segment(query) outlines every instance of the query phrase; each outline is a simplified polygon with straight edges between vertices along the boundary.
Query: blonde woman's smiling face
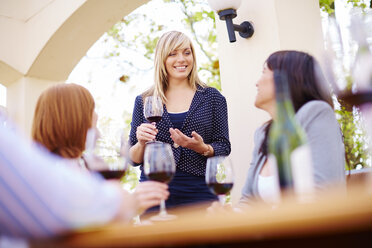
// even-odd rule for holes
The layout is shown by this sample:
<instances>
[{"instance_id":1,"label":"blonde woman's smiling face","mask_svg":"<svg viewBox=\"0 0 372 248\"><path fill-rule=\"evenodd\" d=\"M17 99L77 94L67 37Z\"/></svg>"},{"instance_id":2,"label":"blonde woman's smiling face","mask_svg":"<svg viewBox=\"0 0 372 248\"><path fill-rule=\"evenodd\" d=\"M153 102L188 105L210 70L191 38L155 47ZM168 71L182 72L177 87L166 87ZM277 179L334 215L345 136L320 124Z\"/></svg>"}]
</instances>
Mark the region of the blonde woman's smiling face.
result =
<instances>
[{"instance_id":1,"label":"blonde woman's smiling face","mask_svg":"<svg viewBox=\"0 0 372 248\"><path fill-rule=\"evenodd\" d=\"M166 60L165 63L166 70L168 74L168 78L171 79L176 79L180 80L184 79L188 77L192 69L194 60L191 48L188 46L186 47L171 51Z\"/></svg>"}]
</instances>

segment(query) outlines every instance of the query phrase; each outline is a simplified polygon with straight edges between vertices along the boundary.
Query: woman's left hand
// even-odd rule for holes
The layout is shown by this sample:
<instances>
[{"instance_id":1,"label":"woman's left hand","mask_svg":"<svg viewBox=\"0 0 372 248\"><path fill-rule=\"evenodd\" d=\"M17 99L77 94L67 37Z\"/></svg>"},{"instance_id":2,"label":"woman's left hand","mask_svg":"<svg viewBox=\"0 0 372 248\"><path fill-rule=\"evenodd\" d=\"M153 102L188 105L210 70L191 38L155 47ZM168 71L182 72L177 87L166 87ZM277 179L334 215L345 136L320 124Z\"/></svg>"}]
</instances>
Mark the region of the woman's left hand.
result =
<instances>
[{"instance_id":1,"label":"woman's left hand","mask_svg":"<svg viewBox=\"0 0 372 248\"><path fill-rule=\"evenodd\" d=\"M191 134L192 136L191 138L182 133L180 130L171 128L169 129L171 136L169 137L171 137L175 144L196 151L194 152L203 153L209 149L208 145L205 144L202 137L197 133L194 130Z\"/></svg>"}]
</instances>

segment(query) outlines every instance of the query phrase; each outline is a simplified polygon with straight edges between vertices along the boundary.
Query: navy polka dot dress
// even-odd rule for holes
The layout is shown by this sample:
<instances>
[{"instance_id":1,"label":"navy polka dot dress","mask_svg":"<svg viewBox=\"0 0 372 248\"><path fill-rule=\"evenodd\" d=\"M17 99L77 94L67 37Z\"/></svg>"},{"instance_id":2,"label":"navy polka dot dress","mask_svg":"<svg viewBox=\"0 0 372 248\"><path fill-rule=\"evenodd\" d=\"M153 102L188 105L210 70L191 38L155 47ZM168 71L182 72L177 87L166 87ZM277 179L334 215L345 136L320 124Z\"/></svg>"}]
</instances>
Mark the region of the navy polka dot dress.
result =
<instances>
[{"instance_id":1,"label":"navy polka dot dress","mask_svg":"<svg viewBox=\"0 0 372 248\"><path fill-rule=\"evenodd\" d=\"M203 88L199 86L194 96L189 110L183 114L179 115L169 114L164 104L164 112L161 121L156 124L159 131L155 140L171 144L177 168L176 173L173 179L169 184L170 196L166 203L167 207L176 206L208 201L215 200L217 197L210 192L205 182L206 157L190 149L181 147L173 148L173 141L170 137L169 128L178 128L181 132L190 137L193 130L203 137L204 142L211 145L214 150L215 156L224 155L229 155L231 150L231 145L229 140L228 121L227 106L225 98L219 91L214 88L210 87ZM138 126L147 121L143 114L143 100L141 95L136 97L132 118L130 137L130 144L133 145L137 144L136 131ZM135 164L141 166L141 181L147 180L144 174L143 169L141 164ZM184 121L179 121L181 117Z\"/></svg>"}]
</instances>

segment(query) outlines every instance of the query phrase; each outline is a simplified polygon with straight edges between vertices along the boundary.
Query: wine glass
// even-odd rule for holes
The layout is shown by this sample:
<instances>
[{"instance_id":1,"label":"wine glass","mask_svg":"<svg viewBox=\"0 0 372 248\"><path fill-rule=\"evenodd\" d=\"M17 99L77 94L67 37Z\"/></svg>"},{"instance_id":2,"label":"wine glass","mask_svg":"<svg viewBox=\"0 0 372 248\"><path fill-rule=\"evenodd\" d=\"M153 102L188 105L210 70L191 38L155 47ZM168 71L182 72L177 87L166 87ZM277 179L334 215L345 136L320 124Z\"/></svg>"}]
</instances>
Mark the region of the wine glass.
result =
<instances>
[{"instance_id":1,"label":"wine glass","mask_svg":"<svg viewBox=\"0 0 372 248\"><path fill-rule=\"evenodd\" d=\"M101 139L97 128L90 128L87 133L86 142L86 151L84 157L86 164L87 168L91 171L97 172L106 179L118 179L122 178L125 174L128 168L128 162L127 157L123 155L127 153L128 148L124 142L120 142L120 148L111 149L107 149L104 145L106 142ZM99 144L100 144L98 148L96 146L97 140Z\"/></svg>"},{"instance_id":2,"label":"wine glass","mask_svg":"<svg viewBox=\"0 0 372 248\"><path fill-rule=\"evenodd\" d=\"M225 203L225 195L230 192L233 186L234 180L234 176L232 162L228 156L214 156L216 157L211 157L207 159L206 170L206 178L205 176L206 183L212 193L218 196L220 202L223 206Z\"/></svg>"},{"instance_id":3,"label":"wine glass","mask_svg":"<svg viewBox=\"0 0 372 248\"><path fill-rule=\"evenodd\" d=\"M341 29L338 23L335 18L329 18L329 21L325 35L325 49L323 55L323 59L322 64L324 68L325 76L327 80L331 86L334 93L338 95L345 90L350 86L344 76L345 61L346 55L345 48L341 33Z\"/></svg>"},{"instance_id":4,"label":"wine glass","mask_svg":"<svg viewBox=\"0 0 372 248\"><path fill-rule=\"evenodd\" d=\"M349 26L343 28L334 18L330 18L328 27L325 38L326 50L323 63L325 70L325 74L339 100L343 101L352 106L358 106L372 101L372 48L370 42L372 35L371 28L372 12L364 15L356 12L351 14L348 20Z\"/></svg>"},{"instance_id":5,"label":"wine glass","mask_svg":"<svg viewBox=\"0 0 372 248\"><path fill-rule=\"evenodd\" d=\"M176 169L175 162L172 151L171 147L168 143L156 142L146 144L144 155L144 170L145 174L149 180L157 181L164 183L169 183L172 179L175 173ZM177 217L173 215L169 215L166 211L165 202L166 201L162 200L160 206L160 211L158 215L152 217L151 220L157 221L170 220Z\"/></svg>"},{"instance_id":6,"label":"wine glass","mask_svg":"<svg viewBox=\"0 0 372 248\"><path fill-rule=\"evenodd\" d=\"M158 96L154 95L152 96L147 96L144 100L144 115L147 120L151 123L155 123L159 122L162 118L163 112L163 104L162 99ZM152 142L157 142L155 141L149 141Z\"/></svg>"}]
</instances>

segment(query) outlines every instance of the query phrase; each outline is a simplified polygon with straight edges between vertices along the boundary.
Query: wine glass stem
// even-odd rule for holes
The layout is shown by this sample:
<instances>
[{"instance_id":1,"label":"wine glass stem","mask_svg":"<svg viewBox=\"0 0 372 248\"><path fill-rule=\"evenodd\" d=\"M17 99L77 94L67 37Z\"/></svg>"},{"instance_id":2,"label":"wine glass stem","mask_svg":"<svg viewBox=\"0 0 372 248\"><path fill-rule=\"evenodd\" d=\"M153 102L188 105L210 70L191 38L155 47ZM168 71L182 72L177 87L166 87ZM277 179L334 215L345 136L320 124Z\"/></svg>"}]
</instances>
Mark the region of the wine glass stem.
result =
<instances>
[{"instance_id":1,"label":"wine glass stem","mask_svg":"<svg viewBox=\"0 0 372 248\"><path fill-rule=\"evenodd\" d=\"M159 215L162 216L166 216L167 214L165 203L165 200L161 200L160 205L160 211Z\"/></svg>"},{"instance_id":2,"label":"wine glass stem","mask_svg":"<svg viewBox=\"0 0 372 248\"><path fill-rule=\"evenodd\" d=\"M151 124L156 128L156 122L152 122ZM154 143L156 140L156 136L153 140Z\"/></svg>"},{"instance_id":3,"label":"wine glass stem","mask_svg":"<svg viewBox=\"0 0 372 248\"><path fill-rule=\"evenodd\" d=\"M225 205L225 195L218 195L218 197L219 201L222 206Z\"/></svg>"}]
</instances>

